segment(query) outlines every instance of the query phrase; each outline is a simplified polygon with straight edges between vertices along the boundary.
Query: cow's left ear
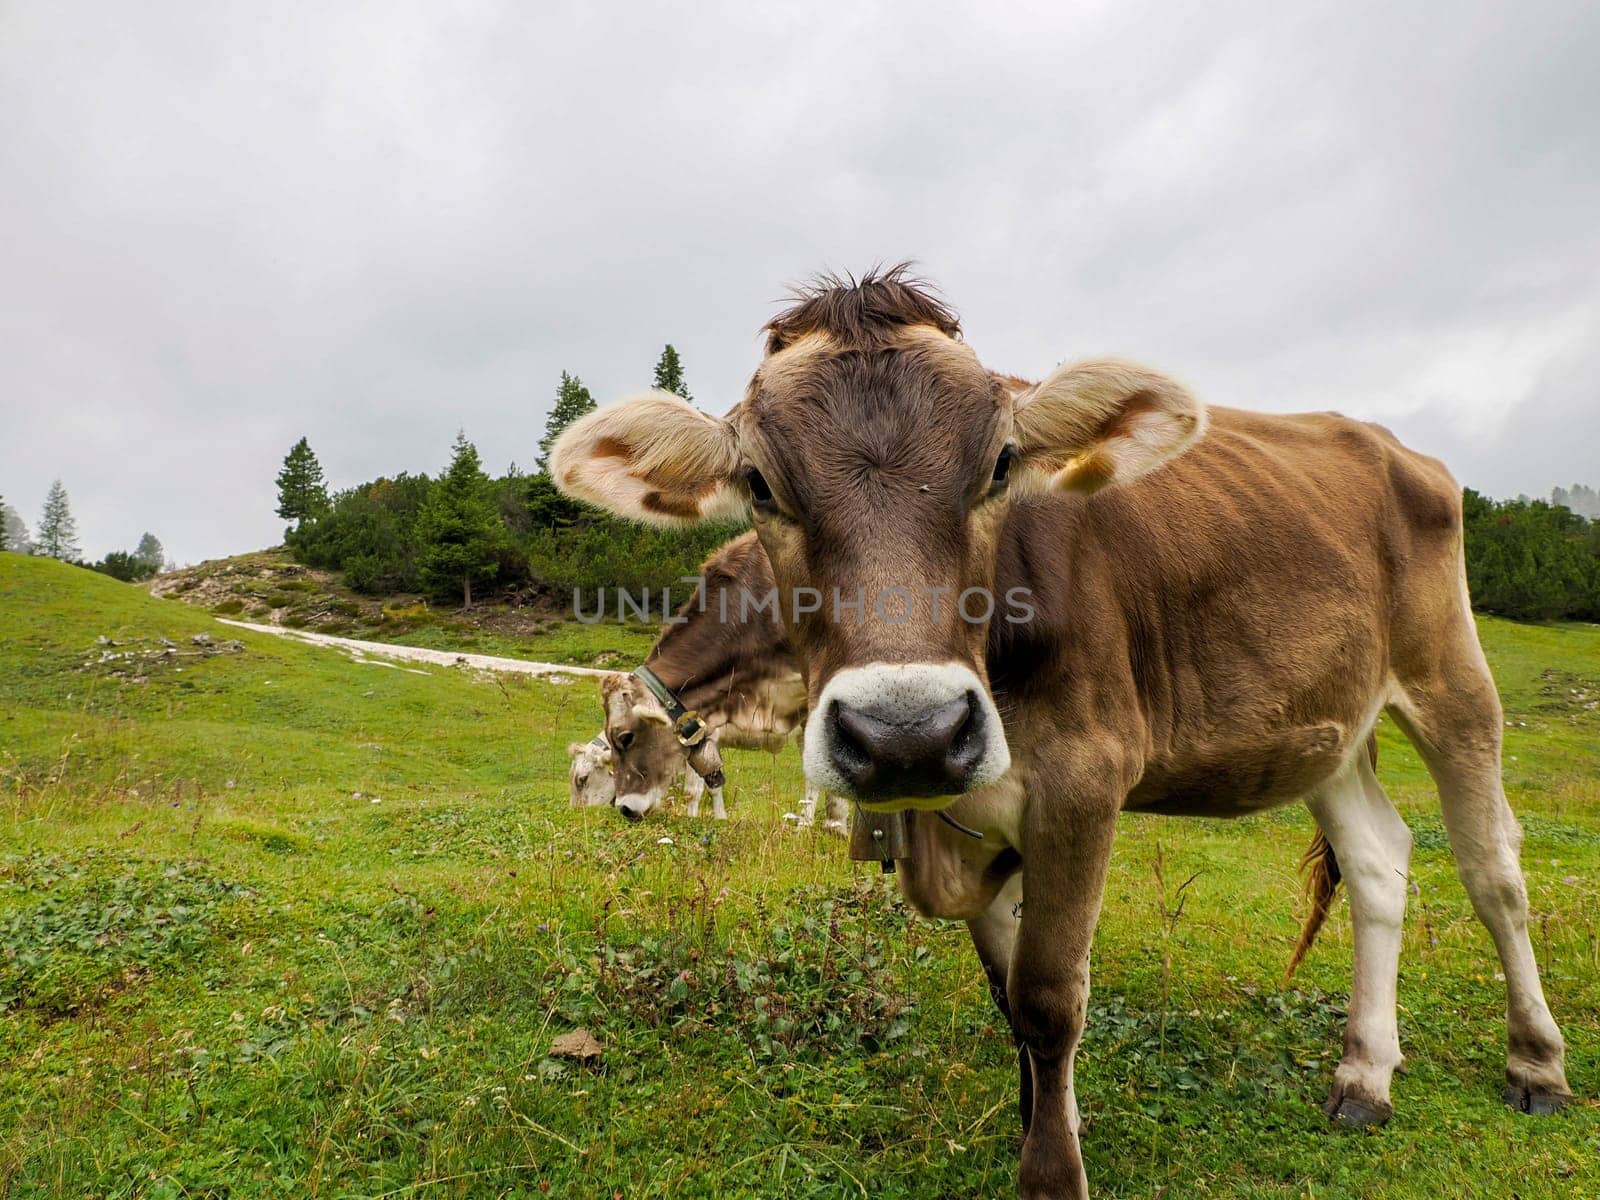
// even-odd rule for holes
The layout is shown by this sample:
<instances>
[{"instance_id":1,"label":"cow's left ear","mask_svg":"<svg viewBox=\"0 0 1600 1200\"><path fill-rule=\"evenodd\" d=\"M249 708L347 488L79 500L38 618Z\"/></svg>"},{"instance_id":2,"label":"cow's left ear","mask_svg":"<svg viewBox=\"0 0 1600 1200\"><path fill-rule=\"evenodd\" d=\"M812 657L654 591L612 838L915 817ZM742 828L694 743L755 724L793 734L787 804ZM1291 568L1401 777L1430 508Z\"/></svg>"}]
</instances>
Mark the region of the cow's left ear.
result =
<instances>
[{"instance_id":1,"label":"cow's left ear","mask_svg":"<svg viewBox=\"0 0 1600 1200\"><path fill-rule=\"evenodd\" d=\"M1203 434L1207 423L1207 407L1184 386L1157 371L1126 361L1099 359L1064 366L1014 400L1015 430L1024 476L1050 489L1090 493L1139 478L1190 448Z\"/></svg>"},{"instance_id":2,"label":"cow's left ear","mask_svg":"<svg viewBox=\"0 0 1600 1200\"><path fill-rule=\"evenodd\" d=\"M708 520L737 518L747 510L747 493L737 477L739 462L736 436L729 421L710 416L669 392L652 392L592 412L570 426L554 443L550 456L551 474L560 491L625 517L664 525L692 525Z\"/></svg>"}]
</instances>

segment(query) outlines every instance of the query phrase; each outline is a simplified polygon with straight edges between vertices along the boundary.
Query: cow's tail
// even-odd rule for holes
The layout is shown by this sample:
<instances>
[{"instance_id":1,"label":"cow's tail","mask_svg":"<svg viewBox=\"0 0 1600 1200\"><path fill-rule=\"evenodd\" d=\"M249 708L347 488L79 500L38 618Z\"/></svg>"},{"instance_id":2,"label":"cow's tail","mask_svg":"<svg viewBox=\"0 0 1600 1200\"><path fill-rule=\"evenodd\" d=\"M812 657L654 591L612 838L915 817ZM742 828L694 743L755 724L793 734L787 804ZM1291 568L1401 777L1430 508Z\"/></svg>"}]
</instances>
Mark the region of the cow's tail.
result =
<instances>
[{"instance_id":1,"label":"cow's tail","mask_svg":"<svg viewBox=\"0 0 1600 1200\"><path fill-rule=\"evenodd\" d=\"M1340 869L1332 846L1320 828L1300 861L1300 869L1304 879L1304 893L1310 906L1303 928L1284 975L1284 985L1289 982L1309 951L1326 919L1341 878Z\"/></svg>"},{"instance_id":2,"label":"cow's tail","mask_svg":"<svg viewBox=\"0 0 1600 1200\"><path fill-rule=\"evenodd\" d=\"M1300 860L1300 871L1304 879L1304 894L1310 906L1302 931L1286 970L1283 982L1287 985L1311 948L1327 917L1341 879L1341 872L1333 847L1320 827ZM1375 734L1369 734L1367 750L1373 769L1377 766L1378 752Z\"/></svg>"}]
</instances>

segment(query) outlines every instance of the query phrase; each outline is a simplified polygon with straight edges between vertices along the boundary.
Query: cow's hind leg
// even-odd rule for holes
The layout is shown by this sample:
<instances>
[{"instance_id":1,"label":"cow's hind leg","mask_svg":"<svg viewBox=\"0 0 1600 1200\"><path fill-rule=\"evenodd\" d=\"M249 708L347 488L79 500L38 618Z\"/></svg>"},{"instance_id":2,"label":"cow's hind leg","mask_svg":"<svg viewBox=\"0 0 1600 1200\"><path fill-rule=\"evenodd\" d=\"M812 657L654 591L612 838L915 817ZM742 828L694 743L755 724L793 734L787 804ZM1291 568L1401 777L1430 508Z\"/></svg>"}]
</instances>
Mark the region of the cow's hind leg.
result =
<instances>
[{"instance_id":1,"label":"cow's hind leg","mask_svg":"<svg viewBox=\"0 0 1600 1200\"><path fill-rule=\"evenodd\" d=\"M1439 673L1422 682L1404 683L1404 697L1391 708L1426 762L1440 792L1443 818L1459 873L1476 913L1494 940L1506 980L1508 1053L1506 1103L1534 1115L1552 1113L1572 1100L1565 1076L1563 1039L1546 1003L1528 932L1528 900L1520 862L1522 831L1506 800L1501 777L1502 712L1482 653L1473 636Z\"/></svg>"},{"instance_id":2,"label":"cow's hind leg","mask_svg":"<svg viewBox=\"0 0 1600 1200\"><path fill-rule=\"evenodd\" d=\"M1343 1056L1337 1069L1325 1110L1336 1122L1354 1126L1381 1124L1391 1116L1390 1080L1403 1062L1397 1032L1397 974L1412 840L1410 832L1379 785L1367 752L1359 751L1340 774L1326 783L1307 802L1333 848L1350 896L1354 942L1354 968Z\"/></svg>"},{"instance_id":3,"label":"cow's hind leg","mask_svg":"<svg viewBox=\"0 0 1600 1200\"><path fill-rule=\"evenodd\" d=\"M992 999L1004 1018L1017 1046L1020 1079L1019 1109L1024 1135L1030 1126L1033 1100L1033 1085L1030 1061L1026 1049L1016 1035L1006 988L1017 934L1022 897L1022 877L1020 873L1012 876L983 914L966 922L984 971Z\"/></svg>"}]
</instances>

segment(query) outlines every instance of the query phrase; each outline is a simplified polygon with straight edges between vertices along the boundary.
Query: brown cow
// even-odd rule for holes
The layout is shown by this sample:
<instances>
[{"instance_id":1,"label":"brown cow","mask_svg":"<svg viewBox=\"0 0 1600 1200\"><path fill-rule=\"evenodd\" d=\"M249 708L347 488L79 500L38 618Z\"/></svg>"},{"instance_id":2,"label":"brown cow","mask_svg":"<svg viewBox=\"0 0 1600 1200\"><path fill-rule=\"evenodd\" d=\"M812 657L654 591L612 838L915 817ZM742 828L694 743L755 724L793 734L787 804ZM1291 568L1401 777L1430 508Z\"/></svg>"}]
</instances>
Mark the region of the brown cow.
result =
<instances>
[{"instance_id":1,"label":"brown cow","mask_svg":"<svg viewBox=\"0 0 1600 1200\"><path fill-rule=\"evenodd\" d=\"M979 843L936 821L915 819L903 888L922 912L967 919L1031 1067L1031 1107L1020 1170L1023 1197L1086 1197L1072 1069L1087 1007L1090 948L1119 810L1222 817L1304 800L1335 849L1351 897L1356 959L1343 1058L1335 1073L1327 1110L1339 1121L1367 1125L1390 1115L1390 1077L1402 1061L1396 1026L1396 979L1411 837L1361 751L1382 711L1395 717L1434 775L1462 881L1499 951L1508 990L1508 1102L1529 1112L1551 1112L1569 1101L1562 1039L1545 1001L1528 937L1519 827L1504 798L1500 768L1502 713L1472 619L1463 573L1460 490L1446 469L1376 427L1331 414L1273 416L1205 406L1178 382L1145 367L1108 360L1063 366L1034 386L988 372L962 340L951 310L898 270L854 282L824 281L768 325L767 352L742 401L722 420L658 392L590 414L556 444L552 473L567 492L636 518L682 523L751 510L811 692L805 759L809 779L875 810L938 809L985 835ZM1027 901L1017 921L1006 906L1018 872Z\"/></svg>"},{"instance_id":2,"label":"brown cow","mask_svg":"<svg viewBox=\"0 0 1600 1200\"><path fill-rule=\"evenodd\" d=\"M753 531L719 548L701 567L699 586L658 637L644 663L680 703L704 720L710 732L706 743L685 754L664 706L636 674L609 675L599 684L605 717L603 742L609 747L615 805L624 816L636 821L657 806L678 777L686 778L690 815L697 813L703 772L709 783L715 817L725 817L720 773L722 748L778 750L789 737L804 728L808 699L800 668L777 616L773 572ZM830 795L824 829L843 835L845 801ZM819 790L809 786L796 821L801 828L813 824Z\"/></svg>"}]
</instances>

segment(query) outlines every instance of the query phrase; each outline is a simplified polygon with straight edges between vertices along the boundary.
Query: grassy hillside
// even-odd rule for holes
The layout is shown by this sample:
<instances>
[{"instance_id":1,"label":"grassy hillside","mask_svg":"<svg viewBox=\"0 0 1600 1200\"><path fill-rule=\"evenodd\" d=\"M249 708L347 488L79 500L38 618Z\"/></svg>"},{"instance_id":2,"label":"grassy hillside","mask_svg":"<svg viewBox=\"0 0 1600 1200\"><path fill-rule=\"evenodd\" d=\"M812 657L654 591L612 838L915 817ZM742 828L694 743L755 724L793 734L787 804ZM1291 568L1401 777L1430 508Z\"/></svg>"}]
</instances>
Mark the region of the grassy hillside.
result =
<instances>
[{"instance_id":1,"label":"grassy hillside","mask_svg":"<svg viewBox=\"0 0 1600 1200\"><path fill-rule=\"evenodd\" d=\"M613 621L585 625L570 619L570 605L547 594L492 598L467 611L447 606L432 606L424 596L408 594L376 599L353 592L334 573L302 566L282 547L200 564L163 575L146 585L154 594L181 601L221 617L398 644L605 667L638 661L647 654L657 627ZM687 588L672 593L679 603L688 598ZM594 611L595 598L586 596L586 611Z\"/></svg>"},{"instance_id":2,"label":"grassy hillside","mask_svg":"<svg viewBox=\"0 0 1600 1200\"><path fill-rule=\"evenodd\" d=\"M58 563L0 555L0 1197L991 1196L1011 1193L1017 1153L1013 1063L961 928L912 920L875 870L851 866L837 842L782 827L800 789L796 755L731 754L730 823L671 817L637 826L565 807L565 742L592 734L599 711L591 686L360 664L326 650L240 633L196 610ZM1409 1073L1395 1082L1396 1119L1375 1135L1332 1132L1317 1109L1337 1057L1351 942L1343 903L1293 990L1277 985L1297 928L1295 862L1311 828L1301 809L1236 823L1126 819L1097 942L1091 1024L1078 1072L1089 1170L1099 1195L1273 1197L1594 1196L1600 1186L1600 633L1600 629L1486 622L1482 629L1508 705L1508 784L1529 833L1525 856L1546 983L1570 1044L1569 1079L1584 1100L1563 1117L1535 1122L1500 1107L1504 1001L1490 945L1455 879L1432 793L1411 751L1386 730L1381 774L1418 835L1400 990ZM604 1045L597 1064L550 1056L551 1040L582 1025ZM584 651L589 633L553 625L524 646ZM1194 874L1180 918L1163 922L1179 883Z\"/></svg>"}]
</instances>

